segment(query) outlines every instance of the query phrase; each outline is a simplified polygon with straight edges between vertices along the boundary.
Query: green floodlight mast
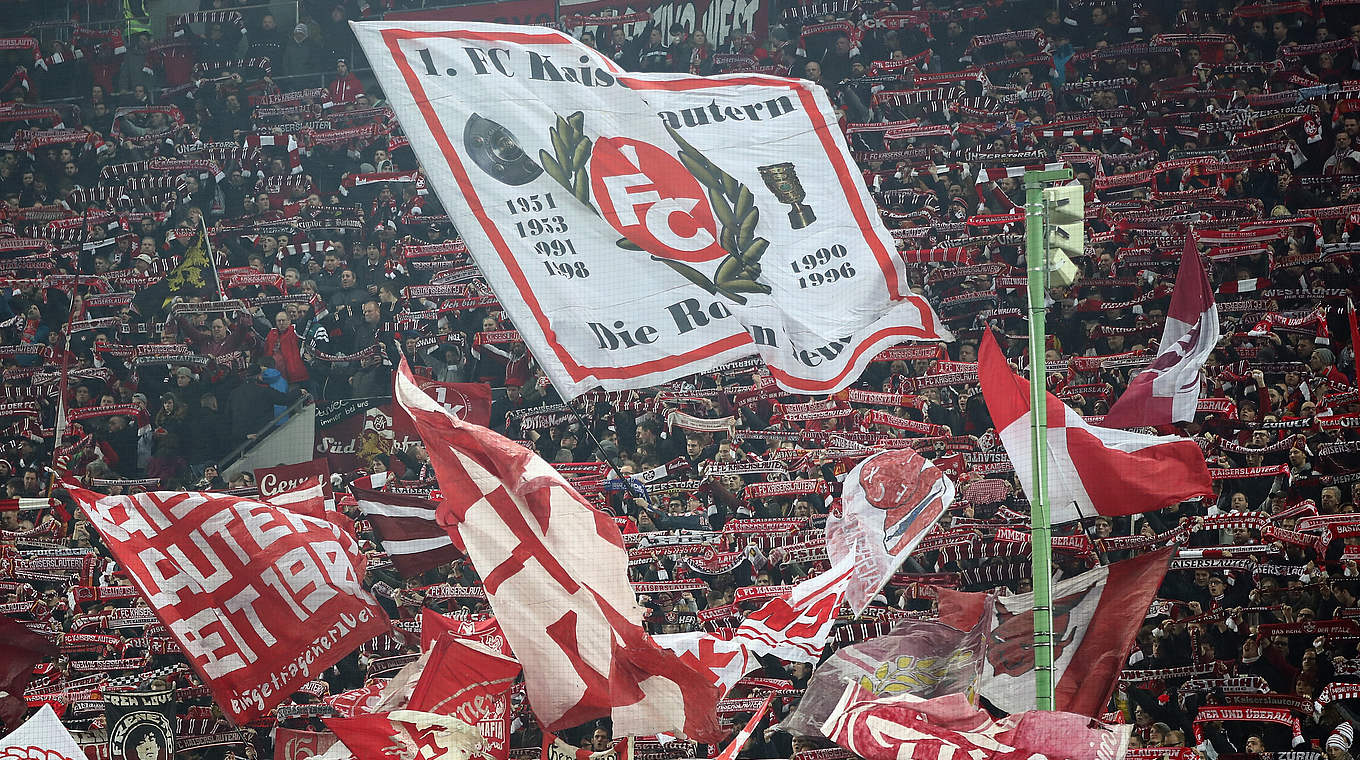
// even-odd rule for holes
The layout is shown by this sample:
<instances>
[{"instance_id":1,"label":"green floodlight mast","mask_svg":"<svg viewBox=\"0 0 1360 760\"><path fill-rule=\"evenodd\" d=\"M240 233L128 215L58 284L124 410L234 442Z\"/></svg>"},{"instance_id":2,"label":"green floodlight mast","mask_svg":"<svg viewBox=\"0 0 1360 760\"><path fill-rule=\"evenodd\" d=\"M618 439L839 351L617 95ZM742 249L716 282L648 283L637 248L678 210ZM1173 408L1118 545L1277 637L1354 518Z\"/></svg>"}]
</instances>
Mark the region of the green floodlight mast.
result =
<instances>
[{"instance_id":1,"label":"green floodlight mast","mask_svg":"<svg viewBox=\"0 0 1360 760\"><path fill-rule=\"evenodd\" d=\"M1083 215L1080 191L1061 199L1045 193L1045 183L1069 181L1073 175L1069 168L1054 170L1027 171L1024 176L1026 195L1025 215L1031 417L1032 466L1034 482L1026 485L1030 495L1032 535L1032 566L1034 605L1034 639L1036 707L1041 710L1054 710L1051 587L1051 540L1050 505L1048 500L1045 299L1050 272L1057 282L1070 281L1072 265L1061 250L1049 253L1050 216L1071 224L1074 215L1078 225ZM1075 226L1077 238L1058 248L1081 250L1081 226Z\"/></svg>"}]
</instances>

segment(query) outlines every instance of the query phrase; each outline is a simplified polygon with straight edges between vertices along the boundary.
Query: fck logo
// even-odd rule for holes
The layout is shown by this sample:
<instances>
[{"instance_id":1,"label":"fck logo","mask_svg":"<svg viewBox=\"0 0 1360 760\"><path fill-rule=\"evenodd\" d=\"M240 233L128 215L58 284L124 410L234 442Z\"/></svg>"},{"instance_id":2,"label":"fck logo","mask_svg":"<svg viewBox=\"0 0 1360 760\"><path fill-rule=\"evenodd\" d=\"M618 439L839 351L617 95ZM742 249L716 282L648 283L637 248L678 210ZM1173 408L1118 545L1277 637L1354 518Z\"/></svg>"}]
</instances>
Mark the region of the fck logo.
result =
<instances>
[{"instance_id":1,"label":"fck logo","mask_svg":"<svg viewBox=\"0 0 1360 760\"><path fill-rule=\"evenodd\" d=\"M728 255L718 241L717 224L705 190L695 178L674 156L650 144L619 137L601 139L595 143L591 157L591 186L602 215L611 226L631 241L657 256L691 264L713 261Z\"/></svg>"}]
</instances>

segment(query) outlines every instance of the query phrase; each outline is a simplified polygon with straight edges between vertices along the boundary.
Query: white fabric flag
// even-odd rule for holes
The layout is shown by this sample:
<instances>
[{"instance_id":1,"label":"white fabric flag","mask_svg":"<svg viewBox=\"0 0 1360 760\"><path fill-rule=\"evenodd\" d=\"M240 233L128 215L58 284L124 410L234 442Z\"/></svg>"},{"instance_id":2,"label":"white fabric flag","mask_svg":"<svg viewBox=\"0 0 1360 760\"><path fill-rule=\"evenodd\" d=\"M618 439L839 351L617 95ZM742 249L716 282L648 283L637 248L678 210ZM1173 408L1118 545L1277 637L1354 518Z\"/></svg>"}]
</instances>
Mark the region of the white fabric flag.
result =
<instances>
[{"instance_id":1,"label":"white fabric flag","mask_svg":"<svg viewBox=\"0 0 1360 760\"><path fill-rule=\"evenodd\" d=\"M914 450L900 449L877 453L859 463L845 478L841 514L829 517L826 527L826 543L830 561L837 563L844 557L851 557L856 569L847 586L845 601L855 615L860 615L907 557L954 501L956 486L946 475Z\"/></svg>"},{"instance_id":2,"label":"white fabric flag","mask_svg":"<svg viewBox=\"0 0 1360 760\"><path fill-rule=\"evenodd\" d=\"M781 388L800 393L829 393L848 386L879 350L904 341L951 339L927 303L909 291L905 268L849 153L826 94L811 82L756 75L702 77L674 74L630 74L568 35L543 28L457 22L364 22L352 26L418 158L490 286L559 392L569 399L595 386L615 390L652 386L759 352Z\"/></svg>"},{"instance_id":3,"label":"white fabric flag","mask_svg":"<svg viewBox=\"0 0 1360 760\"><path fill-rule=\"evenodd\" d=\"M39 711L14 731L0 739L0 757L18 760L85 760L85 753L58 718L51 705L45 704Z\"/></svg>"}]
</instances>

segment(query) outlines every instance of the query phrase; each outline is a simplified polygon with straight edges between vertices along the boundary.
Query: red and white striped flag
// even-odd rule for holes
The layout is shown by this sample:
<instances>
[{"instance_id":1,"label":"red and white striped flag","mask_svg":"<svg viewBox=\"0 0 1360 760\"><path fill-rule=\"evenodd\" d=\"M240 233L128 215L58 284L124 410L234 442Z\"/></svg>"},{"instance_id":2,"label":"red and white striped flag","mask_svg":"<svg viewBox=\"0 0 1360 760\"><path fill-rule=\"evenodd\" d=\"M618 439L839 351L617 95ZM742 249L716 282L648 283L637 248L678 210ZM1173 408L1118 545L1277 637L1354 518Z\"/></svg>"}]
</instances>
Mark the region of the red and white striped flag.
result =
<instances>
[{"instance_id":1,"label":"red and white striped flag","mask_svg":"<svg viewBox=\"0 0 1360 760\"><path fill-rule=\"evenodd\" d=\"M1219 319L1211 285L1193 236L1188 235L1156 358L1149 367L1135 375L1127 388L1101 422L1101 427L1120 428L1167 425L1194 420L1199 397L1201 369L1216 345L1219 333Z\"/></svg>"},{"instance_id":2,"label":"red and white striped flag","mask_svg":"<svg viewBox=\"0 0 1360 760\"><path fill-rule=\"evenodd\" d=\"M418 497L360 488L352 485L350 490L356 499L358 508L367 518L380 539L382 546L398 572L405 577L416 577L433 568L459 560L463 557L446 531L436 522L436 506L432 501Z\"/></svg>"}]
</instances>

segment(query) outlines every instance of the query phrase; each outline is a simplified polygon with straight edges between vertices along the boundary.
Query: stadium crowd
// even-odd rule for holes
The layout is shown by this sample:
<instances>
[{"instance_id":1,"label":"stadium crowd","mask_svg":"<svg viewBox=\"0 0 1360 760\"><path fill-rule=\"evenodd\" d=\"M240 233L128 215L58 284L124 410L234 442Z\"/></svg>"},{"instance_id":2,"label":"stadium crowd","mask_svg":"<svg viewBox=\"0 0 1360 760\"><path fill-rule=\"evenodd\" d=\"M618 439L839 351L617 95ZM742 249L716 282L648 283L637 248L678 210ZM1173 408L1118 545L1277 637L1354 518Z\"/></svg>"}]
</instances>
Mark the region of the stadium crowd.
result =
<instances>
[{"instance_id":1,"label":"stadium crowd","mask_svg":"<svg viewBox=\"0 0 1360 760\"><path fill-rule=\"evenodd\" d=\"M565 409L494 305L377 90L350 71L352 1L314 10L287 35L273 17L214 2L181 17L165 40L73 28L69 44L31 46L23 34L5 39L12 78L0 88L0 352L4 368L0 480L12 501L0 503L0 612L56 635L95 629L118 640L63 644L60 658L40 668L34 694L56 694L90 673L133 687L140 673L176 663L144 630L74 626L139 600L77 591L128 585L92 530L53 481L53 468L70 469L97 491L204 489L253 493L249 475L224 483L217 468L296 401L386 397L399 358L428 378L493 386L492 427L557 464L603 462L608 468L565 468L634 535L697 530L719 538L717 559L637 552L632 581L700 580L691 590L640 595L655 633L729 627L765 588L795 583L821 568L814 542L859 446L912 437L961 483L961 497L942 526L955 542L915 554L869 616L839 624L832 647L862 640L932 608L932 587L1029 590L1029 545L997 536L1025 523L1027 506L998 443L976 382L977 337L989 326L1010 337L1008 355L1025 366L1020 167L1064 163L1087 192L1087 241L1078 282L1050 292L1048 387L1079 412L1098 419L1155 351L1188 225L1211 265L1223 332L1204 374L1199 415L1180 430L1201 444L1220 497L1136 516L1059 525L1054 568L1063 576L1174 542L1182 547L1139 636L1109 711L1135 726L1135 744L1179 758L1298 751L1350 758L1349 699L1360 698L1360 521L1315 519L1357 512L1360 492L1360 398L1347 319L1356 284L1350 236L1360 222L1360 5L1344 0L1251 3L1205 0L923 3L827 0L773 9L768 37L735 30L724 39L644 21L569 27L624 67L646 71L779 73L824 86L917 286L959 338L950 344L894 350L870 366L853 393L825 401L781 394L752 362L642 393L594 394L573 413ZM421 608L477 617L486 603L431 590L478 586L465 561L403 579L345 487L379 471L412 493L437 487L421 446L388 447L358 471L333 473L339 497L370 554L369 579L394 621L417 622ZM392 673L417 648L408 625L354 653L289 705L310 705ZM1202 704L1289 707L1299 727L1247 722L1195 725ZM192 675L180 672L182 735L222 731ZM63 721L97 748L103 717L97 700L67 696ZM743 757L782 757L825 744L776 732L756 735ZM325 87L283 91L272 77L331 67ZM761 675L803 688L810 668L767 659ZM693 419L733 417L737 435L665 422L676 409ZM532 717L521 709L512 747L538 747ZM646 499L601 478L650 473ZM567 739L604 750L610 728L591 725ZM321 728L313 712L280 710L279 726ZM38 562L53 549L82 549L83 566ZM768 520L766 533L724 532L732 519ZM272 753L270 725L257 727L251 752ZM778 481L814 482L789 494Z\"/></svg>"}]
</instances>

